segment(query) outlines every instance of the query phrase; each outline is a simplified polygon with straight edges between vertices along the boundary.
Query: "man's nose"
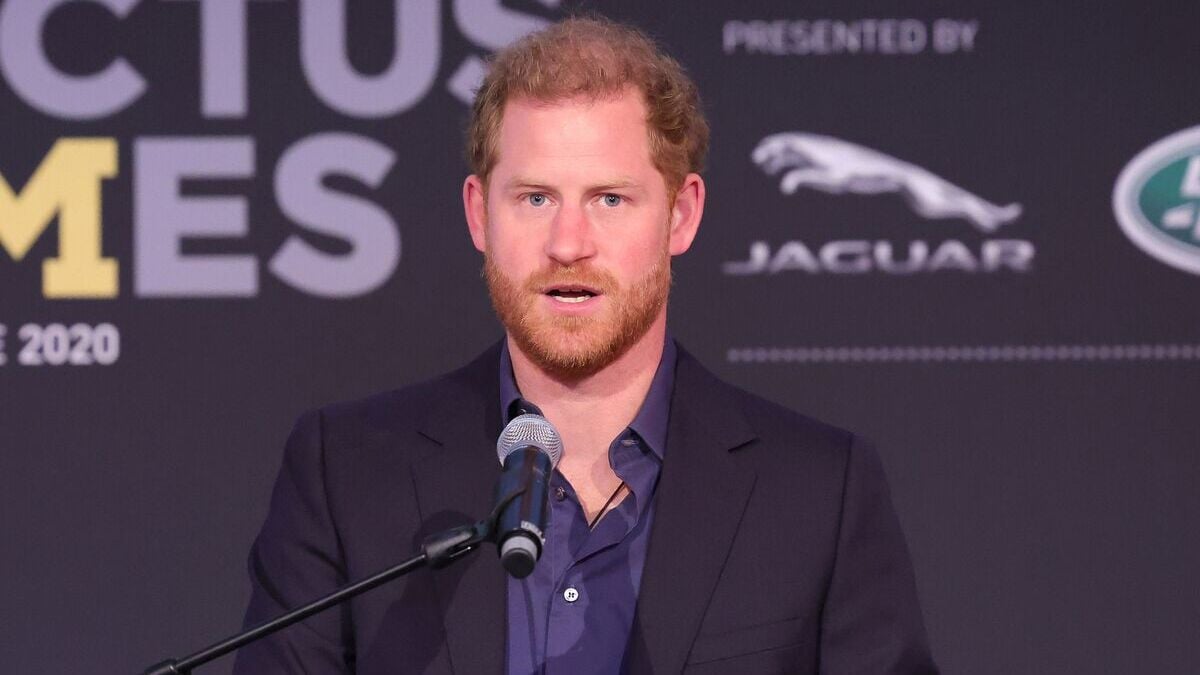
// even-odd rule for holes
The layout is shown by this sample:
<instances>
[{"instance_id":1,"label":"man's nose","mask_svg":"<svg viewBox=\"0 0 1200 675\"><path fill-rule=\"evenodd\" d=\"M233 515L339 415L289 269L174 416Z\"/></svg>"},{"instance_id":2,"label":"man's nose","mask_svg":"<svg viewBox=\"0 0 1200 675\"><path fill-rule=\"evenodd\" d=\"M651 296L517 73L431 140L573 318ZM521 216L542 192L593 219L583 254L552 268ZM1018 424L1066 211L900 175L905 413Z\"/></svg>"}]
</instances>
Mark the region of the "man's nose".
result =
<instances>
[{"instance_id":1,"label":"man's nose","mask_svg":"<svg viewBox=\"0 0 1200 675\"><path fill-rule=\"evenodd\" d=\"M563 206L556 214L551 226L545 249L546 254L561 265L567 266L594 256L596 251L592 228L583 209L575 206Z\"/></svg>"}]
</instances>

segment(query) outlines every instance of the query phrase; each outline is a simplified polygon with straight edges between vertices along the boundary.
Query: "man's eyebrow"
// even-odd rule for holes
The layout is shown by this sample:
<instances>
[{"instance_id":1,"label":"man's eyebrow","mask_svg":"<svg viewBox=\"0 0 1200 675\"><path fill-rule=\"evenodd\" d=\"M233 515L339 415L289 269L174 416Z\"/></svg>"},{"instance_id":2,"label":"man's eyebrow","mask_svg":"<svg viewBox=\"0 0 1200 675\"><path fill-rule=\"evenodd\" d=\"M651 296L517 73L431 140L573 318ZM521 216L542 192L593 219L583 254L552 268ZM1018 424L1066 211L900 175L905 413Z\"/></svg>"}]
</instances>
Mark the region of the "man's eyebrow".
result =
<instances>
[{"instance_id":1,"label":"man's eyebrow","mask_svg":"<svg viewBox=\"0 0 1200 675\"><path fill-rule=\"evenodd\" d=\"M549 192L553 191L547 183L531 178L518 176L510 179L504 183L504 188L508 190L517 189L532 189Z\"/></svg>"},{"instance_id":2,"label":"man's eyebrow","mask_svg":"<svg viewBox=\"0 0 1200 675\"><path fill-rule=\"evenodd\" d=\"M641 184L631 178L622 178L624 177L597 185L590 189L594 192L601 192L634 188L640 188Z\"/></svg>"}]
</instances>

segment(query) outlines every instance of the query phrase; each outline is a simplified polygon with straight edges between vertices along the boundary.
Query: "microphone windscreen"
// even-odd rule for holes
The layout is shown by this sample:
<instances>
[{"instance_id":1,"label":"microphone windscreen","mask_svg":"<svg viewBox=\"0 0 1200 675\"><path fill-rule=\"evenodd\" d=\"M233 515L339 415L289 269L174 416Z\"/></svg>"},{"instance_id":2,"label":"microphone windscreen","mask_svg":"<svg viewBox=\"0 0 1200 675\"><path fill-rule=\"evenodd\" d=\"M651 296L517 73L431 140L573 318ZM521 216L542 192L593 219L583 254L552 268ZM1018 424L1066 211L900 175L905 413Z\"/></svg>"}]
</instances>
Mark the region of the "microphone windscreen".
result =
<instances>
[{"instance_id":1,"label":"microphone windscreen","mask_svg":"<svg viewBox=\"0 0 1200 675\"><path fill-rule=\"evenodd\" d=\"M509 454L519 449L531 447L537 448L549 455L552 467L556 467L562 453L562 441L557 431L545 417L533 414L523 414L511 420L497 440L497 455L502 466Z\"/></svg>"}]
</instances>

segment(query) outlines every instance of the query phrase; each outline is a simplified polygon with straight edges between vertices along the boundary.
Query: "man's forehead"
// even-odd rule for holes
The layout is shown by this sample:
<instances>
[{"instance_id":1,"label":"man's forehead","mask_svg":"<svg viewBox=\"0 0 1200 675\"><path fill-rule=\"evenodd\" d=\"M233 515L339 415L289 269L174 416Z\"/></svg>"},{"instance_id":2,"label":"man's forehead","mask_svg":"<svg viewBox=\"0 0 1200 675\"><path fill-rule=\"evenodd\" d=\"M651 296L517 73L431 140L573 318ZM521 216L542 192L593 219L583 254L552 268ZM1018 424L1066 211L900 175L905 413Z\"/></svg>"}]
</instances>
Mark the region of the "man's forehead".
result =
<instances>
[{"instance_id":1,"label":"man's forehead","mask_svg":"<svg viewBox=\"0 0 1200 675\"><path fill-rule=\"evenodd\" d=\"M546 100L523 97L511 100L504 107L498 130L498 141L503 144L505 137L513 135L514 130L526 136L530 131L541 131L545 120L556 119L559 123L577 121L581 125L586 121L596 121L597 114L606 116L606 124L597 126L604 128L620 125L636 126L645 131L649 130L646 106L639 95L631 90L620 95L599 97L583 96Z\"/></svg>"},{"instance_id":2,"label":"man's forehead","mask_svg":"<svg viewBox=\"0 0 1200 675\"><path fill-rule=\"evenodd\" d=\"M625 97L601 99L577 97L550 102L521 99L510 102L505 108L496 139L496 169L506 164L506 159L519 158L518 164L563 161L575 168L594 163L604 165L614 163L639 163L651 161L650 136L643 105L638 98L630 99ZM632 178L638 167L629 167L623 172L626 178ZM527 173L518 167L509 166L518 173Z\"/></svg>"}]
</instances>

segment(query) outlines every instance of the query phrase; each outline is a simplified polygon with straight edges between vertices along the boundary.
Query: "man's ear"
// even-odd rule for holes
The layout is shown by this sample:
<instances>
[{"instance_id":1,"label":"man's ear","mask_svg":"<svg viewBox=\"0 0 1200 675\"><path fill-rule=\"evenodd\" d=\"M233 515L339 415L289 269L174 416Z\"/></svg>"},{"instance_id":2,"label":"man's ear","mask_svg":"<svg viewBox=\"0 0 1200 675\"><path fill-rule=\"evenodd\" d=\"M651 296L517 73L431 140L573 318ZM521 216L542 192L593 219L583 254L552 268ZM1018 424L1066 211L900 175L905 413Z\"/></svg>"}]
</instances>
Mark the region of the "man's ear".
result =
<instances>
[{"instance_id":1,"label":"man's ear","mask_svg":"<svg viewBox=\"0 0 1200 675\"><path fill-rule=\"evenodd\" d=\"M670 217L669 253L673 256L682 254L689 249L697 233L705 205L705 186L702 178L697 173L690 173L685 177L681 186L675 196L674 204Z\"/></svg>"},{"instance_id":2,"label":"man's ear","mask_svg":"<svg viewBox=\"0 0 1200 675\"><path fill-rule=\"evenodd\" d=\"M485 251L486 247L487 208L483 181L477 175L471 174L465 180L463 186L463 202L465 215L470 235L475 248L481 252Z\"/></svg>"}]
</instances>

